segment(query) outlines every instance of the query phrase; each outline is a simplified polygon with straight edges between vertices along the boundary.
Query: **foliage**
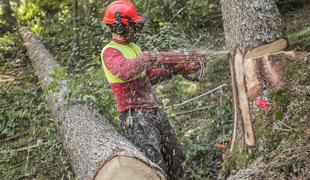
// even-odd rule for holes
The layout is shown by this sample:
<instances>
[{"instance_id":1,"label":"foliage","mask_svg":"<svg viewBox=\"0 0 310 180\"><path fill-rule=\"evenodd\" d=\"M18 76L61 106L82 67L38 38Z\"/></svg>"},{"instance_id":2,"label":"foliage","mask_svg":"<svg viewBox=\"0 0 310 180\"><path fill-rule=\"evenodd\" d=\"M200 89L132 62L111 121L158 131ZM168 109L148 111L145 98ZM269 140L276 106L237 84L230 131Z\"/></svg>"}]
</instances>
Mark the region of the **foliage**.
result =
<instances>
[{"instance_id":1,"label":"foliage","mask_svg":"<svg viewBox=\"0 0 310 180\"><path fill-rule=\"evenodd\" d=\"M152 51L163 50L170 50L176 48L188 48L191 44L189 39L187 39L185 32L183 32L174 28L174 25L167 23L163 24L162 25L157 32L147 33L148 31L146 30L142 31L142 34L138 35L138 39L137 42L143 49L154 50Z\"/></svg>"},{"instance_id":2,"label":"foliage","mask_svg":"<svg viewBox=\"0 0 310 180\"><path fill-rule=\"evenodd\" d=\"M14 77L11 81L1 82L0 89L0 108L0 155L0 179L69 179L74 177L73 173L69 165L59 138L57 135L57 122L52 120L43 96L42 91L28 59L22 46L22 42L17 33L13 34L9 33L0 38L0 44L1 62L0 75L9 75Z\"/></svg>"},{"instance_id":3,"label":"foliage","mask_svg":"<svg viewBox=\"0 0 310 180\"><path fill-rule=\"evenodd\" d=\"M277 2L278 8L279 6L280 11L282 14L290 12L303 7L306 2L305 0L278 0Z\"/></svg>"},{"instance_id":4,"label":"foliage","mask_svg":"<svg viewBox=\"0 0 310 180\"><path fill-rule=\"evenodd\" d=\"M97 67L90 67L82 74L70 75L66 73L65 69L59 70L55 70L51 76L53 80L47 88L45 92L45 97L50 92L56 92L59 90L59 86L58 82L63 81L67 83L70 92L66 95L65 99L67 104L71 104L79 102L81 103L85 103L92 106L96 108L109 119L110 119L113 124L117 127L119 126L118 119L118 114L115 107L112 93L106 80L101 69Z\"/></svg>"},{"instance_id":5,"label":"foliage","mask_svg":"<svg viewBox=\"0 0 310 180\"><path fill-rule=\"evenodd\" d=\"M15 14L16 18L20 24L24 24L26 22L29 27L30 27L32 31L37 32L38 32L42 31L42 27L41 22L45 20L46 19L50 19L50 17L56 15L54 14L64 15L68 13L68 6L70 2L70 0L62 1L36 0L28 0L26 4L22 4L16 9Z\"/></svg>"},{"instance_id":6,"label":"foliage","mask_svg":"<svg viewBox=\"0 0 310 180\"><path fill-rule=\"evenodd\" d=\"M231 112L232 104L229 88L224 88L205 97L199 99L180 107L173 107L173 105L177 104L210 90L224 83L229 84L228 81L229 73L227 61L223 59L213 59L212 61L208 62L206 71L208 72L205 76L205 81L200 83L196 83L185 80L180 76L156 86L156 93L163 107L166 111L170 120L182 141L186 154L186 179L204 179L206 178L215 179L221 166L221 150L214 147L215 144L225 143L231 133L231 120L232 116ZM203 107L208 107L204 110L186 114L178 114L190 110L194 110Z\"/></svg>"},{"instance_id":7,"label":"foliage","mask_svg":"<svg viewBox=\"0 0 310 180\"><path fill-rule=\"evenodd\" d=\"M177 29L181 29L186 31L187 33L193 30L197 30L198 27L202 28L206 27L210 25L207 20L211 15L220 14L220 8L218 0L174 0L170 1L164 0L150 0L146 1L142 0L137 0L139 1L133 2L137 5L139 12L142 12L149 17L158 25L165 23L169 23L174 22L173 27ZM152 8L156 6L158 8Z\"/></svg>"}]
</instances>

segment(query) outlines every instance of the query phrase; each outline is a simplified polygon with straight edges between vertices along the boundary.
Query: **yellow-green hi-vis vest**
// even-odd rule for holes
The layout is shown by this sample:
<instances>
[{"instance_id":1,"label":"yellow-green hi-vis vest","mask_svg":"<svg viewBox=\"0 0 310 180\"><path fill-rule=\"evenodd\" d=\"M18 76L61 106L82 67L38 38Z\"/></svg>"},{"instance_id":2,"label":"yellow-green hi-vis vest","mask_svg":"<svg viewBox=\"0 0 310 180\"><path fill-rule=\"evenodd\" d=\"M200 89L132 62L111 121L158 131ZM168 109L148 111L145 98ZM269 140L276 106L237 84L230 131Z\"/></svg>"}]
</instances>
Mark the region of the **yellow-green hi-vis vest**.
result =
<instances>
[{"instance_id":1,"label":"yellow-green hi-vis vest","mask_svg":"<svg viewBox=\"0 0 310 180\"><path fill-rule=\"evenodd\" d=\"M105 65L104 60L102 55L104 51L108 48L113 48L117 50L123 55L126 60L131 60L137 57L138 57L141 52L141 50L139 46L133 43L130 43L127 45L120 44L113 41L112 41L103 48L101 53L102 63L103 69L106 77L109 83L123 83L138 79L139 78L144 77L146 74L146 69L135 76L128 80L123 80L118 77L114 75L109 71Z\"/></svg>"}]
</instances>

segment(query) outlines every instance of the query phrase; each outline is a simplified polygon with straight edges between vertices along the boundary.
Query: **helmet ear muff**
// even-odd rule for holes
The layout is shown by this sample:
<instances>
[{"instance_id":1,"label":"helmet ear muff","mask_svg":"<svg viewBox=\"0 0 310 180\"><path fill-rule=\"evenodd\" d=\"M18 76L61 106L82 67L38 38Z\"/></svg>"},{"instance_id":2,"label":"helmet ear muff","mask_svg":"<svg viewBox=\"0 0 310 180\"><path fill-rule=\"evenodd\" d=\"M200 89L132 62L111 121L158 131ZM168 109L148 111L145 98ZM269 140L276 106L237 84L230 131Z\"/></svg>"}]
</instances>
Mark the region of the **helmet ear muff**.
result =
<instances>
[{"instance_id":1,"label":"helmet ear muff","mask_svg":"<svg viewBox=\"0 0 310 180\"><path fill-rule=\"evenodd\" d=\"M116 12L115 15L116 22L112 25L116 28L115 29L117 34L124 34L126 31L124 26L121 22L121 14L120 12Z\"/></svg>"}]
</instances>

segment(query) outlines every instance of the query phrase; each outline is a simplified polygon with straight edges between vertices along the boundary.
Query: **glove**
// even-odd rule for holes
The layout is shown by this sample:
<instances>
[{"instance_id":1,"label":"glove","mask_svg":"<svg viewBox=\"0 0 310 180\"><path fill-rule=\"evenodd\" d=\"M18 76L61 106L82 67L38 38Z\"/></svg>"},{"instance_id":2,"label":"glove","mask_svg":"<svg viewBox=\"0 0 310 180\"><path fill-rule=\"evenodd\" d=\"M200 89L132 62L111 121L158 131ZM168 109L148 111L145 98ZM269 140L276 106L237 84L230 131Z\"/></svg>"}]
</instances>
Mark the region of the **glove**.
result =
<instances>
[{"instance_id":1,"label":"glove","mask_svg":"<svg viewBox=\"0 0 310 180\"><path fill-rule=\"evenodd\" d=\"M174 64L176 65L172 66L173 71L180 74L185 75L193 74L193 73L197 72L201 68L199 63L195 62L190 63L184 64L186 63Z\"/></svg>"}]
</instances>

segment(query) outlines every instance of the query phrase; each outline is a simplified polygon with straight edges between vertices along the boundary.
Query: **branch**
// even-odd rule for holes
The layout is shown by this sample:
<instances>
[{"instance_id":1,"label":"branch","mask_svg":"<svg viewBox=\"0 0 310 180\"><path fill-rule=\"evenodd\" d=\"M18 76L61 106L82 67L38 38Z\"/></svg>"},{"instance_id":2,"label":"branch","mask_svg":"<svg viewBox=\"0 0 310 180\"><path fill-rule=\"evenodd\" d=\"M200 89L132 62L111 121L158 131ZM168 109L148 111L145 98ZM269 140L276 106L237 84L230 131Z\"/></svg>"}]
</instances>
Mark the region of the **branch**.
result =
<instances>
[{"instance_id":1,"label":"branch","mask_svg":"<svg viewBox=\"0 0 310 180\"><path fill-rule=\"evenodd\" d=\"M183 111L181 112L175 113L175 115L179 115L188 114L195 112L204 110L209 108L214 107L214 105L212 106L207 106L195 109L187 111Z\"/></svg>"},{"instance_id":2,"label":"branch","mask_svg":"<svg viewBox=\"0 0 310 180\"><path fill-rule=\"evenodd\" d=\"M178 107L188 103L202 97L212 93L213 92L217 90L222 88L222 87L226 86L226 84L222 84L222 85L213 89L212 90L200 95L188 100L183 102L179 104L173 105L173 107Z\"/></svg>"}]
</instances>

